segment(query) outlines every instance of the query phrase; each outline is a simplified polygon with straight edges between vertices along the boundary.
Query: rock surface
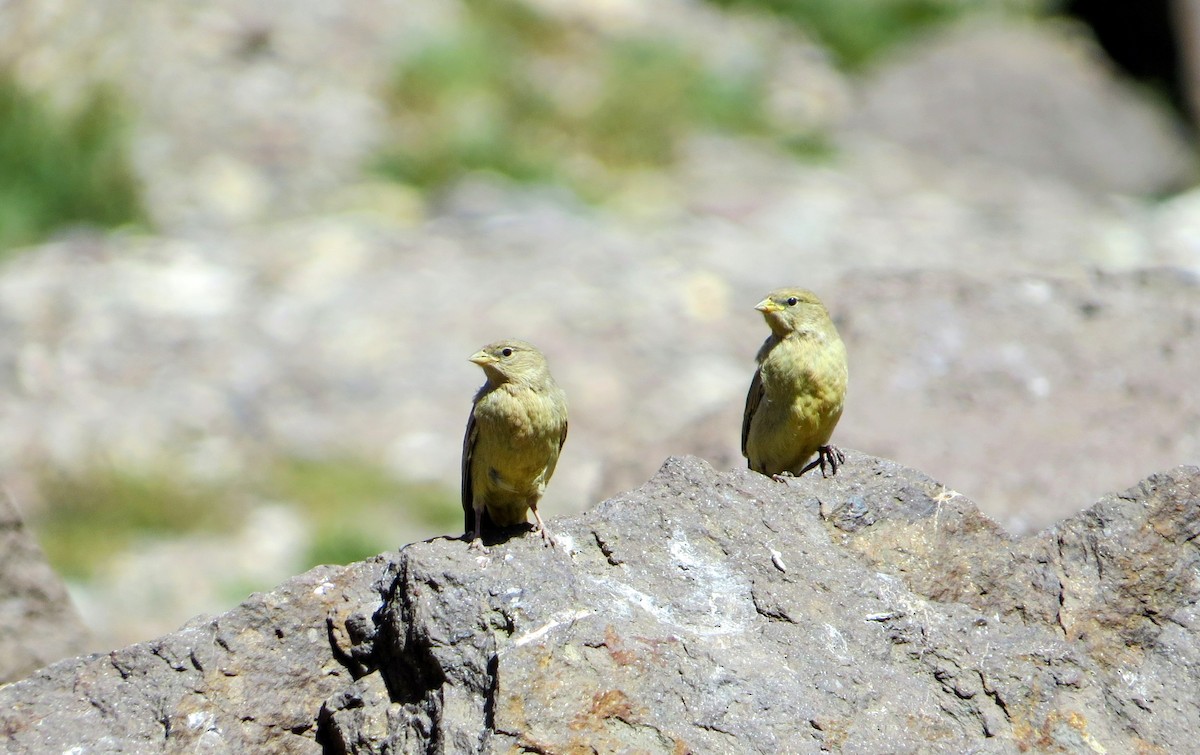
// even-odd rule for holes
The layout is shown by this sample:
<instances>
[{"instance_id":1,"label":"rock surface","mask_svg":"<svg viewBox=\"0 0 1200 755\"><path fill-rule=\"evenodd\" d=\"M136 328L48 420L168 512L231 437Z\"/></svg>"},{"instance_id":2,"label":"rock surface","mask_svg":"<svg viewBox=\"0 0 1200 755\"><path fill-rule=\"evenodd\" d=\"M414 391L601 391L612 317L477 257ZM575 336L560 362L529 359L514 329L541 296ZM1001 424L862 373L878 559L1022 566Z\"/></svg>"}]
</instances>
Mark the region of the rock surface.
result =
<instances>
[{"instance_id":1,"label":"rock surface","mask_svg":"<svg viewBox=\"0 0 1200 755\"><path fill-rule=\"evenodd\" d=\"M84 650L86 631L70 600L63 582L47 562L41 549L25 526L20 513L7 493L0 493L0 683L18 679L39 667Z\"/></svg>"},{"instance_id":2,"label":"rock surface","mask_svg":"<svg viewBox=\"0 0 1200 755\"><path fill-rule=\"evenodd\" d=\"M173 635L117 652L60 663L0 691L0 724L10 752L78 751L329 752L335 753L520 751L773 752L1166 752L1187 750L1200 720L1200 579L1200 468L1184 467L1156 475L1039 534L1018 541L1004 532L965 498L923 474L882 459L851 452L843 474L778 483L741 469L722 474L696 458L671 458L649 483L574 518L552 522L565 547L552 551L520 535L478 556L458 540L434 539L345 568L321 567L210 621L199 619Z\"/></svg>"},{"instance_id":3,"label":"rock surface","mask_svg":"<svg viewBox=\"0 0 1200 755\"><path fill-rule=\"evenodd\" d=\"M382 557L346 567L319 567L289 581L269 594L255 594L234 610L213 619L199 617L172 635L112 652L62 661L0 690L5 712L0 715L0 747L6 752L261 752L319 752L315 739L316 713L323 699L352 684L353 679L333 640L355 623L351 613L378 608L381 578L392 562Z\"/></svg>"}]
</instances>

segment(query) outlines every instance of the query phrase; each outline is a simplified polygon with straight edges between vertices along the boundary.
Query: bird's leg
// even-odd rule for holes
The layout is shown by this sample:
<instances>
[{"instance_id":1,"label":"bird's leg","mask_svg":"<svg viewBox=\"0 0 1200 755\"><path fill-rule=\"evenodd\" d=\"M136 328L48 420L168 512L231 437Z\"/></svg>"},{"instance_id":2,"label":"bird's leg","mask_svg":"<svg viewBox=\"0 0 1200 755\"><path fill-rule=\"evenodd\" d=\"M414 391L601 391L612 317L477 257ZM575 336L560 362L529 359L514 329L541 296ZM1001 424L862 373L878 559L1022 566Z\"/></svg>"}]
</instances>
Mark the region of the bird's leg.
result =
<instances>
[{"instance_id":1,"label":"bird's leg","mask_svg":"<svg viewBox=\"0 0 1200 755\"><path fill-rule=\"evenodd\" d=\"M475 523L473 531L468 533L469 549L475 551L486 552L481 540L482 516L482 509L474 508L475 518Z\"/></svg>"},{"instance_id":2,"label":"bird's leg","mask_svg":"<svg viewBox=\"0 0 1200 755\"><path fill-rule=\"evenodd\" d=\"M545 545L553 548L557 544L553 536L546 527L537 509L536 504L532 504L530 507L536 522L535 532L540 533Z\"/></svg>"}]
</instances>

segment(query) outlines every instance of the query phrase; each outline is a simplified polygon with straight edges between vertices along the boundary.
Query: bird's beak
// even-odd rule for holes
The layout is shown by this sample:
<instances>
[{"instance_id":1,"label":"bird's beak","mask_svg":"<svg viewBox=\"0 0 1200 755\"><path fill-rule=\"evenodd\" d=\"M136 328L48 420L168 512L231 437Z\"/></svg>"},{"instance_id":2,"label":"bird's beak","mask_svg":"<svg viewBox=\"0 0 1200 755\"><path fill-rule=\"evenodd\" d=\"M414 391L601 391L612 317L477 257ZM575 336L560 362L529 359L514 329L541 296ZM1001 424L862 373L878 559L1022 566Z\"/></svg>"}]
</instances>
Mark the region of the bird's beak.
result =
<instances>
[{"instance_id":1,"label":"bird's beak","mask_svg":"<svg viewBox=\"0 0 1200 755\"><path fill-rule=\"evenodd\" d=\"M482 367L486 365L496 363L498 360L490 354L480 349L469 358L469 361Z\"/></svg>"},{"instance_id":2,"label":"bird's beak","mask_svg":"<svg viewBox=\"0 0 1200 755\"><path fill-rule=\"evenodd\" d=\"M766 298L758 303L755 307L755 309L765 314L781 311L783 308L777 303L769 298Z\"/></svg>"}]
</instances>

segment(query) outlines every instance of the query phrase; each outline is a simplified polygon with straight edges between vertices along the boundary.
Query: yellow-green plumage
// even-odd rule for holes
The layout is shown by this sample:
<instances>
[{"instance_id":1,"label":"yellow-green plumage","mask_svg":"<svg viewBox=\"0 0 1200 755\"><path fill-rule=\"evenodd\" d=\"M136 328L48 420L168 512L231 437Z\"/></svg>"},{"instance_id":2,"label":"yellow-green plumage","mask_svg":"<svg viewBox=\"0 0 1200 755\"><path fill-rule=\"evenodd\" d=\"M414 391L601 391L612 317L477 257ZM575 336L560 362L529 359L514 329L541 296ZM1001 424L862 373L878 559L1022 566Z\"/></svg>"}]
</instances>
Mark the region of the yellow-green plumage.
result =
<instances>
[{"instance_id":1,"label":"yellow-green plumage","mask_svg":"<svg viewBox=\"0 0 1200 755\"><path fill-rule=\"evenodd\" d=\"M828 442L842 414L848 379L848 372L845 348L825 307L814 293L804 289L790 288L771 292L756 308L761 311L772 331L758 353L758 366L747 397L742 430L742 451L752 469L767 475L802 474L819 462L823 473L827 461L835 475L844 455Z\"/></svg>"},{"instance_id":2,"label":"yellow-green plumage","mask_svg":"<svg viewBox=\"0 0 1200 755\"><path fill-rule=\"evenodd\" d=\"M567 408L564 394L554 381L544 357L535 347L523 341L507 340L487 345L470 358L484 369L488 381L476 393L464 440L462 475L462 498L466 531L475 542L485 530L527 522L527 511L533 511L538 529L549 544L553 542L537 510L537 505L555 469L567 432Z\"/></svg>"}]
</instances>

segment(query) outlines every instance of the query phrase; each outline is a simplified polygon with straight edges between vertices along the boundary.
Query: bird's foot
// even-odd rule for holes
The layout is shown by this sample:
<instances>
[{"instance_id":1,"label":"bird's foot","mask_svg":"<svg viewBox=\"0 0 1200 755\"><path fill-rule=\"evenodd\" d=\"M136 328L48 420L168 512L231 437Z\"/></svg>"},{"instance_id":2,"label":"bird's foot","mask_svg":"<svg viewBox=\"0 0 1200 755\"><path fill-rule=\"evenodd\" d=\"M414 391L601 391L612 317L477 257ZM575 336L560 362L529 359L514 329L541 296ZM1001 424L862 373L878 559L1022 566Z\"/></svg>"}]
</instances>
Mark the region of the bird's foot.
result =
<instances>
[{"instance_id":1,"label":"bird's foot","mask_svg":"<svg viewBox=\"0 0 1200 755\"><path fill-rule=\"evenodd\" d=\"M556 541L544 523L537 509L536 505L532 505L531 508L536 523L533 529L533 533L540 534L544 544L548 547L554 548L556 545Z\"/></svg>"},{"instance_id":2,"label":"bird's foot","mask_svg":"<svg viewBox=\"0 0 1200 755\"><path fill-rule=\"evenodd\" d=\"M481 554L486 553L486 549L482 542L480 534L477 532L470 532L465 534L463 538L469 542L468 549Z\"/></svg>"},{"instance_id":3,"label":"bird's foot","mask_svg":"<svg viewBox=\"0 0 1200 755\"><path fill-rule=\"evenodd\" d=\"M819 448L818 453L818 459L823 478L826 476L825 469L827 461L831 469L830 474L835 476L839 468L845 461L845 454L838 447L831 445L826 445Z\"/></svg>"},{"instance_id":4,"label":"bird's foot","mask_svg":"<svg viewBox=\"0 0 1200 755\"><path fill-rule=\"evenodd\" d=\"M788 471L786 471L779 473L770 475L770 478L775 481L781 483L786 484L789 479L793 477L792 473Z\"/></svg>"},{"instance_id":5,"label":"bird's foot","mask_svg":"<svg viewBox=\"0 0 1200 755\"><path fill-rule=\"evenodd\" d=\"M547 528L543 525L539 527L535 527L531 533L540 535L544 545L551 548L555 548L557 545L557 541Z\"/></svg>"},{"instance_id":6,"label":"bird's foot","mask_svg":"<svg viewBox=\"0 0 1200 755\"><path fill-rule=\"evenodd\" d=\"M845 454L838 447L831 445L825 445L818 448L817 457L801 470L798 477L819 466L823 477L836 475L839 468L845 461ZM827 463L831 471L827 474L826 469Z\"/></svg>"}]
</instances>

